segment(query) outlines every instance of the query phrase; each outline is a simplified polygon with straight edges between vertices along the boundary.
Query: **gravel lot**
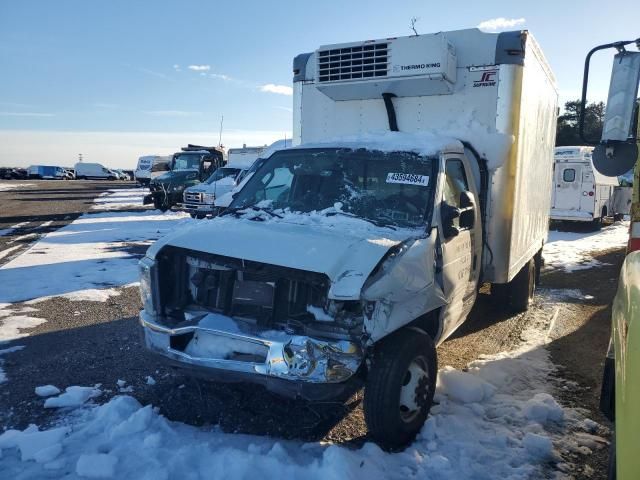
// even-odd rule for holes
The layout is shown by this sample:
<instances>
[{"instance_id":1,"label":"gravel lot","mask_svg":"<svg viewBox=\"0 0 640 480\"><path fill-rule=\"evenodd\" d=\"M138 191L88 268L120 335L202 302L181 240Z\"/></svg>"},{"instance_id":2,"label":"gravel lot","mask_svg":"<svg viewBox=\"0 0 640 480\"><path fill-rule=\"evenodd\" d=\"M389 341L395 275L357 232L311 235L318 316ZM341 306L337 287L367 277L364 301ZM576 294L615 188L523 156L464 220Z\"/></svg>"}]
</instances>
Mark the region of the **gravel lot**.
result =
<instances>
[{"instance_id":1,"label":"gravel lot","mask_svg":"<svg viewBox=\"0 0 640 480\"><path fill-rule=\"evenodd\" d=\"M103 400L121 392L116 381L126 380L125 390L144 404L153 403L168 418L196 425L217 424L225 431L268 435L306 440L323 440L343 444L361 445L366 438L360 391L334 402L310 402L286 400L254 386L214 384L188 377L163 367L141 347L136 318L140 305L137 287L121 287L120 294L104 302L74 301L56 297L33 304L13 304L11 309L36 308L32 315L48 320L30 331L30 335L11 343L27 347L2 358L9 383L0 387L0 426L22 428L32 423L44 425L54 422L56 411L42 409L43 401L33 394L37 385L53 384L58 386L102 384ZM609 335L610 305L615 291L618 271L624 254L623 250L612 250L597 257L605 266L571 273L553 271L544 273L535 305L526 314L514 316L496 310L486 290L482 291L471 317L452 338L439 348L439 364L461 368L483 355L504 351L520 342L522 331L534 322L557 316L549 333L549 349L562 377L573 381L575 387L563 390L560 399L567 405L583 408L588 416L603 425L608 423L597 411L601 372ZM14 190L0 190L0 229L7 229L23 223L13 231L0 237L0 253L17 246L0 261L0 265L19 254L46 232L59 228L90 209L95 197L111 188L132 186L115 182L61 181L22 181L32 185ZM573 473L576 478L603 478L606 462L606 448L584 458L584 469ZM579 289L588 299L575 299L556 293L561 289ZM155 385L146 384L148 375L155 379Z\"/></svg>"}]
</instances>

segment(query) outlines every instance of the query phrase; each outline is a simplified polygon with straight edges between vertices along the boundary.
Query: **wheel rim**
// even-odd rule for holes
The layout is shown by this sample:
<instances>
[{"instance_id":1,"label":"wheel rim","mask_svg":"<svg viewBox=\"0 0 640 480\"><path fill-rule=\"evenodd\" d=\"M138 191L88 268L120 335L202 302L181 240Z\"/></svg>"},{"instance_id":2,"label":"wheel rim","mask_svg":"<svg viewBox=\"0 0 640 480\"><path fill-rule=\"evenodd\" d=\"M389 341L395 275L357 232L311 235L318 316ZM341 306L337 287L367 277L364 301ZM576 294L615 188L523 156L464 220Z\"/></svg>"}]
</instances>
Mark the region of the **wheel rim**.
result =
<instances>
[{"instance_id":1,"label":"wheel rim","mask_svg":"<svg viewBox=\"0 0 640 480\"><path fill-rule=\"evenodd\" d=\"M429 377L426 359L422 356L418 356L412 361L405 373L401 387L400 394L400 417L404 422L408 423L414 420L427 406L427 401L429 393Z\"/></svg>"}]
</instances>

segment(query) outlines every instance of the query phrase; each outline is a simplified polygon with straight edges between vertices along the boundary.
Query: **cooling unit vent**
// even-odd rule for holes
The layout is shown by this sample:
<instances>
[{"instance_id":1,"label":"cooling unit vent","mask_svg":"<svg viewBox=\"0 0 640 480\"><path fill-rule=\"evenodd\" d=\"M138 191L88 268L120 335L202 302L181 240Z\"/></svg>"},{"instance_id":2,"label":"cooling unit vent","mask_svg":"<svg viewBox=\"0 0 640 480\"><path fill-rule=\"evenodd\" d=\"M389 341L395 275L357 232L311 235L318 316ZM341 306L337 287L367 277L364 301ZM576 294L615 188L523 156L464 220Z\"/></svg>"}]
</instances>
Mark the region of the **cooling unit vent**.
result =
<instances>
[{"instance_id":1,"label":"cooling unit vent","mask_svg":"<svg viewBox=\"0 0 640 480\"><path fill-rule=\"evenodd\" d=\"M318 52L318 61L319 83L345 80L387 77L389 68L388 43L375 43L328 50L322 50Z\"/></svg>"}]
</instances>

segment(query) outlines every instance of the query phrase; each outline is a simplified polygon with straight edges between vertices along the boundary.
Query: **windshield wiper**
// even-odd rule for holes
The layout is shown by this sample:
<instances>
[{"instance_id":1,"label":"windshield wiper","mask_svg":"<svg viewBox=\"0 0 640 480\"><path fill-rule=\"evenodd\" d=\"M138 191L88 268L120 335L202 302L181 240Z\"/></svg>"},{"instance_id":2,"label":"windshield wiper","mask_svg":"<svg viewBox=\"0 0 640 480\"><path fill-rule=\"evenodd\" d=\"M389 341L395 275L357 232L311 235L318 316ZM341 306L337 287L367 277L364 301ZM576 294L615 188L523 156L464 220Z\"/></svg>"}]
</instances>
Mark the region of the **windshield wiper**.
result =
<instances>
[{"instance_id":1,"label":"windshield wiper","mask_svg":"<svg viewBox=\"0 0 640 480\"><path fill-rule=\"evenodd\" d=\"M327 212L325 215L328 217L331 216L340 215L363 220L377 226L390 228L394 230L398 230L396 226L390 223L364 217L361 217L352 213L345 212L341 211L335 211L331 212Z\"/></svg>"},{"instance_id":2,"label":"windshield wiper","mask_svg":"<svg viewBox=\"0 0 640 480\"><path fill-rule=\"evenodd\" d=\"M259 207L256 205L250 205L248 206L227 208L219 215L222 216L229 214L233 214L237 216L241 212L251 210L258 212L264 212L268 214L272 217L280 218L284 217L276 213L271 209L263 207Z\"/></svg>"}]
</instances>

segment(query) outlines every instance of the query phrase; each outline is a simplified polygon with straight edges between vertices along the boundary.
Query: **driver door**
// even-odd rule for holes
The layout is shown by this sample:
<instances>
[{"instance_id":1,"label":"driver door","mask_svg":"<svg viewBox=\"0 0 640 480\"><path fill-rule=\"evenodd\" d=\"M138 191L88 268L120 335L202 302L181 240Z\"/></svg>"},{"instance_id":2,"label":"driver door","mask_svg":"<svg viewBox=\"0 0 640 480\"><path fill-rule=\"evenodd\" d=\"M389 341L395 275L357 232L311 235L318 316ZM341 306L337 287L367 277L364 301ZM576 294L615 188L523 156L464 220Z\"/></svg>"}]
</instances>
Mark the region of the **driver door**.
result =
<instances>
[{"instance_id":1,"label":"driver door","mask_svg":"<svg viewBox=\"0 0 640 480\"><path fill-rule=\"evenodd\" d=\"M442 322L442 340L449 336L466 318L475 302L481 262L481 248L482 240L480 211L478 205L478 195L468 162L463 154L444 158L444 164L440 202L440 224L438 229L441 272L441 282L447 303L441 312Z\"/></svg>"}]
</instances>

